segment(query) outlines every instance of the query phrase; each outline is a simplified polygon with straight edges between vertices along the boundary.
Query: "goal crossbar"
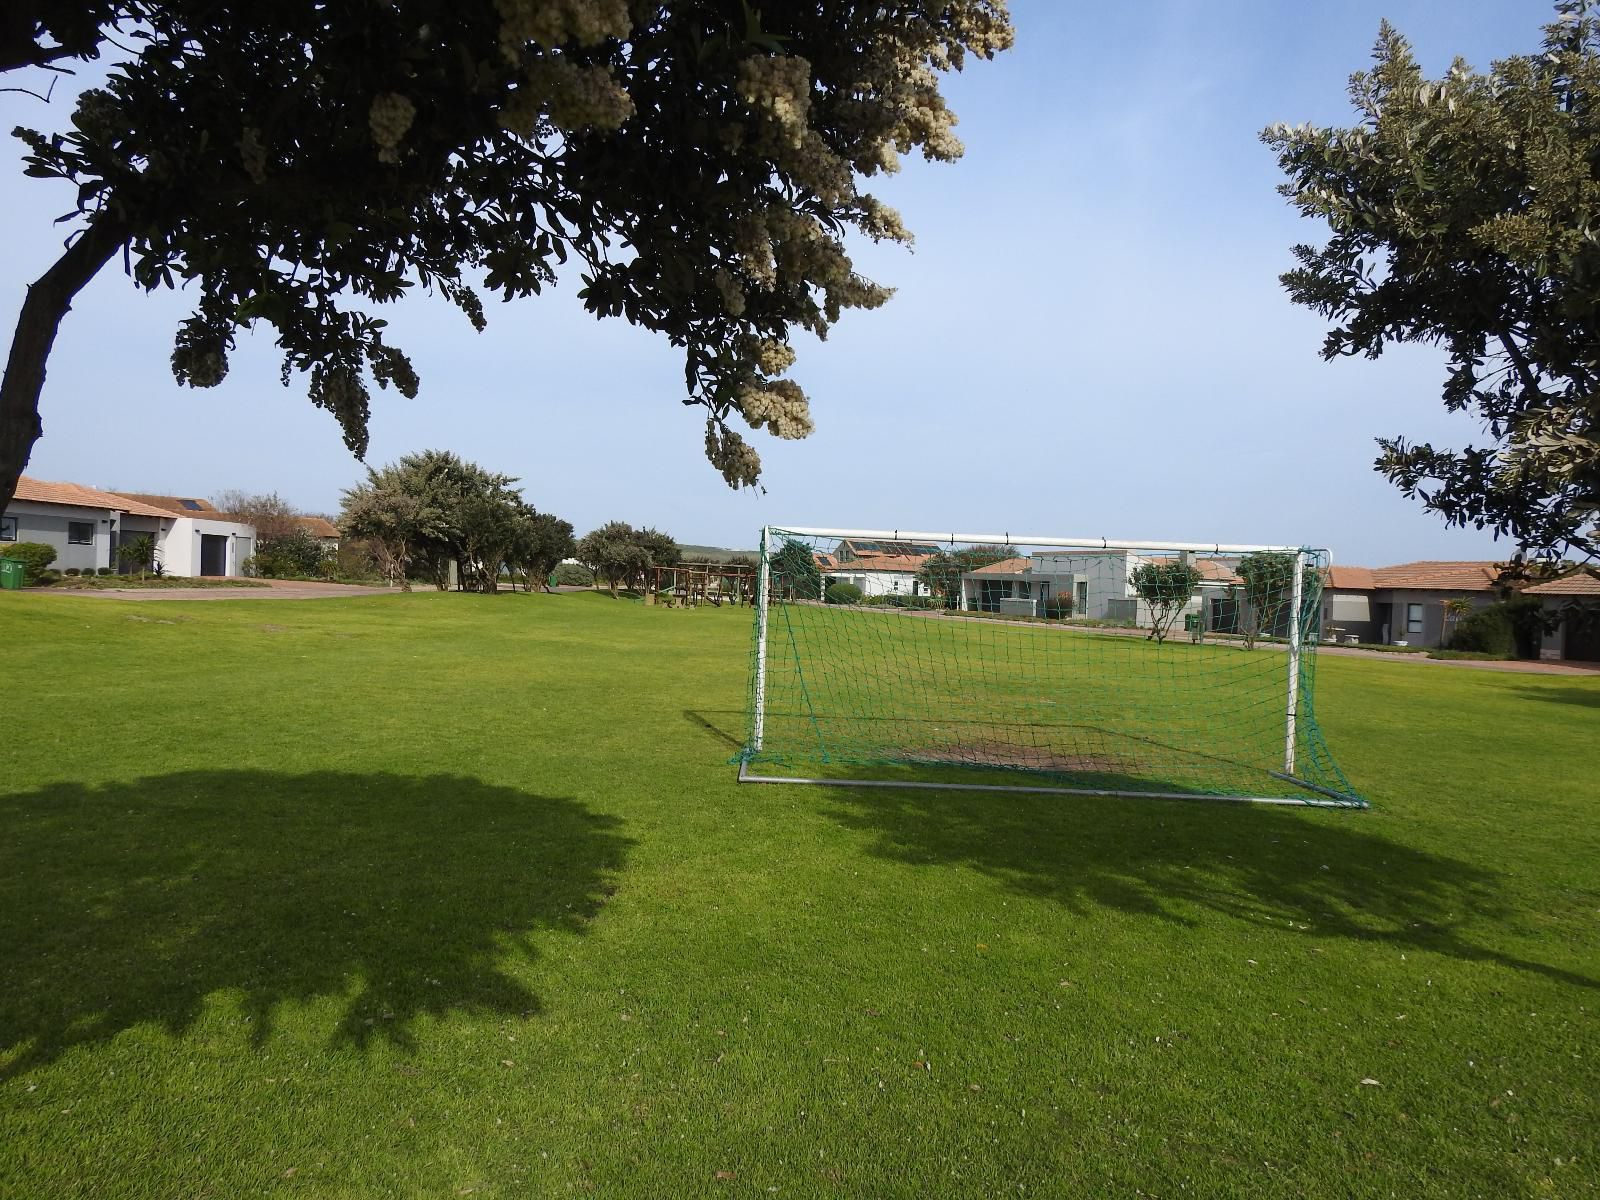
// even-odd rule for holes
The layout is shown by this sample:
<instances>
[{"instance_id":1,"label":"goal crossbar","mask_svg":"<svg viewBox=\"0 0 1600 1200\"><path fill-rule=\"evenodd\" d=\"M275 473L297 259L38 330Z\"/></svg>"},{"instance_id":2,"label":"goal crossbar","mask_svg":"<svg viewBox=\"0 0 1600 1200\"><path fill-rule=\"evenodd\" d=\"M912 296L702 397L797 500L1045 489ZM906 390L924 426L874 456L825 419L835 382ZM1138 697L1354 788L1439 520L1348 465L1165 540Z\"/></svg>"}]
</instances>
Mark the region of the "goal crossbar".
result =
<instances>
[{"instance_id":1,"label":"goal crossbar","mask_svg":"<svg viewBox=\"0 0 1600 1200\"><path fill-rule=\"evenodd\" d=\"M995 533L957 533L899 530L867 530L783 525L767 527L767 534L774 531L810 537L955 544L963 543L1085 549L1186 552L1213 554L1296 553L1310 548L1297 545L1253 545L1249 544L1156 542L1098 537L1065 538L1005 532Z\"/></svg>"}]
</instances>

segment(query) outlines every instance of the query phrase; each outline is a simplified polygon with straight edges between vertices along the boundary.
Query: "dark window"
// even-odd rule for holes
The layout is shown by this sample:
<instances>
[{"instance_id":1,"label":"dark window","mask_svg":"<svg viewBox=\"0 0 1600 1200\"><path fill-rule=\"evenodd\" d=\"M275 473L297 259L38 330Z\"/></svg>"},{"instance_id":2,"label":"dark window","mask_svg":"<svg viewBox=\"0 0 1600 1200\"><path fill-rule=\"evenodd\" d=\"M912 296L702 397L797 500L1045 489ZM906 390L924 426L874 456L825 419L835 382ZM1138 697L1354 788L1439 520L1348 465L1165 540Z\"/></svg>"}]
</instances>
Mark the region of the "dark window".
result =
<instances>
[{"instance_id":1,"label":"dark window","mask_svg":"<svg viewBox=\"0 0 1600 1200\"><path fill-rule=\"evenodd\" d=\"M1407 634L1423 634L1423 605L1419 603L1407 604Z\"/></svg>"},{"instance_id":2,"label":"dark window","mask_svg":"<svg viewBox=\"0 0 1600 1200\"><path fill-rule=\"evenodd\" d=\"M18 518L13 516L0 517L0 542L16 542L18 534Z\"/></svg>"},{"instance_id":3,"label":"dark window","mask_svg":"<svg viewBox=\"0 0 1600 1200\"><path fill-rule=\"evenodd\" d=\"M200 511L202 507L200 503L196 500L190 499L181 499L180 503L183 508L194 511Z\"/></svg>"},{"instance_id":4,"label":"dark window","mask_svg":"<svg viewBox=\"0 0 1600 1200\"><path fill-rule=\"evenodd\" d=\"M95 527L93 522L68 521L68 543L75 545L90 545L94 544Z\"/></svg>"}]
</instances>

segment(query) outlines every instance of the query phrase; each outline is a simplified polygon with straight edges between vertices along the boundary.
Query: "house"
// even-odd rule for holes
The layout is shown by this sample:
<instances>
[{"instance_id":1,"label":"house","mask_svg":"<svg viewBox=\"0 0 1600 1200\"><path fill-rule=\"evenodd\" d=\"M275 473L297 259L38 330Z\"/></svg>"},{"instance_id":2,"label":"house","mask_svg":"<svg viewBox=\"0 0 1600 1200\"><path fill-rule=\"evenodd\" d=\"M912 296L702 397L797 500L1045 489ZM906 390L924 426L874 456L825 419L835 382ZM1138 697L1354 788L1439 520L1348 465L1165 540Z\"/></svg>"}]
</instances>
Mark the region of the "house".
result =
<instances>
[{"instance_id":1,"label":"house","mask_svg":"<svg viewBox=\"0 0 1600 1200\"><path fill-rule=\"evenodd\" d=\"M118 567L115 551L129 522L138 524L144 532L151 533L159 549L177 522L177 515L150 504L75 484L44 481L22 475L13 498L0 517L0 543L30 542L51 545L56 551L55 569L95 570Z\"/></svg>"},{"instance_id":2,"label":"house","mask_svg":"<svg viewBox=\"0 0 1600 1200\"><path fill-rule=\"evenodd\" d=\"M129 515L119 532L119 545L148 533L155 536L158 560L167 574L190 577L243 575L243 566L253 555L257 531L244 519L218 511L203 498L140 493L111 493L126 501L157 509L172 526L159 531L148 516Z\"/></svg>"},{"instance_id":3,"label":"house","mask_svg":"<svg viewBox=\"0 0 1600 1200\"><path fill-rule=\"evenodd\" d=\"M1148 624L1152 618L1147 604L1139 598L1132 581L1140 565L1170 561L1166 558L1124 550L1049 551L1004 560L963 573L959 607L965 611L983 611L1021 615L1047 615L1056 599L1069 598L1074 616L1106 621ZM1184 608L1183 613L1204 613L1208 629L1231 629L1238 606L1236 559L1193 558L1189 562L1201 576L1194 596Z\"/></svg>"},{"instance_id":4,"label":"house","mask_svg":"<svg viewBox=\"0 0 1600 1200\"><path fill-rule=\"evenodd\" d=\"M326 551L335 551L339 550L341 534L337 526L325 517L317 516L296 516L291 519L297 527L309 533L321 543Z\"/></svg>"},{"instance_id":5,"label":"house","mask_svg":"<svg viewBox=\"0 0 1600 1200\"><path fill-rule=\"evenodd\" d=\"M861 589L863 596L886 596L891 595L922 596L932 594L920 573L928 558L928 554L910 555L870 554L857 556L823 569L824 581L849 583Z\"/></svg>"},{"instance_id":6,"label":"house","mask_svg":"<svg viewBox=\"0 0 1600 1200\"><path fill-rule=\"evenodd\" d=\"M939 547L931 544L900 541L884 541L853 539L844 539L837 544L832 556L839 565L849 564L862 559L889 557L913 557L924 558L937 552Z\"/></svg>"},{"instance_id":7,"label":"house","mask_svg":"<svg viewBox=\"0 0 1600 1200\"><path fill-rule=\"evenodd\" d=\"M1545 634L1540 649L1540 657L1600 663L1600 567L1580 567L1564 577L1525 588L1522 595L1540 597L1555 622L1555 627Z\"/></svg>"},{"instance_id":8,"label":"house","mask_svg":"<svg viewBox=\"0 0 1600 1200\"><path fill-rule=\"evenodd\" d=\"M1462 598L1479 608L1497 600L1498 563L1477 561L1418 561L1386 567L1330 566L1325 573L1322 597L1323 635L1330 640L1435 647L1445 642L1454 623L1445 602Z\"/></svg>"}]
</instances>

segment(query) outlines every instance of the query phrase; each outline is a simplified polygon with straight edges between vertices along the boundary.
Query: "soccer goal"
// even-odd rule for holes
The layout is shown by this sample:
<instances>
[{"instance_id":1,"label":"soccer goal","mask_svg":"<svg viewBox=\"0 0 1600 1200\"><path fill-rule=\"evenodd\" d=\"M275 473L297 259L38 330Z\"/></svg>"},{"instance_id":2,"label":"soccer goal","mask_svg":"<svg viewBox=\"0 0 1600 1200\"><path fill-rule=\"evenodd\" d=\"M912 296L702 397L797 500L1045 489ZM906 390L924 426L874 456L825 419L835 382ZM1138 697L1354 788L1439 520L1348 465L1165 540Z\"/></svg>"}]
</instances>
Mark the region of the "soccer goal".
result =
<instances>
[{"instance_id":1,"label":"soccer goal","mask_svg":"<svg viewBox=\"0 0 1600 1200\"><path fill-rule=\"evenodd\" d=\"M739 756L741 781L1231 799L1285 804L1366 807L1333 760L1318 729L1314 710L1315 653L1321 634L1321 592L1329 555L1311 547L1204 544L1012 535L769 527L762 531L746 742Z\"/></svg>"}]
</instances>

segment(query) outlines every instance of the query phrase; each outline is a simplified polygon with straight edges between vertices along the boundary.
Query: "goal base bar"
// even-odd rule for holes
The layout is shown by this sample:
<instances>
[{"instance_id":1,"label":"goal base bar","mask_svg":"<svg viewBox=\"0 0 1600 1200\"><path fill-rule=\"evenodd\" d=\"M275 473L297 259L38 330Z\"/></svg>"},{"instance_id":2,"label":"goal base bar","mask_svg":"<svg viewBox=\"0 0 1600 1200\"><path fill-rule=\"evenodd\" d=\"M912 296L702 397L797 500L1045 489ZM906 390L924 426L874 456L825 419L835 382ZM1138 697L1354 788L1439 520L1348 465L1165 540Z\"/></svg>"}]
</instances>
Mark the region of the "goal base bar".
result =
<instances>
[{"instance_id":1,"label":"goal base bar","mask_svg":"<svg viewBox=\"0 0 1600 1200\"><path fill-rule=\"evenodd\" d=\"M1274 777L1321 794L1329 798L1296 798L1132 790L966 783L930 782L906 780L867 780L756 775L749 772L747 762L741 762L737 778L739 783L808 785L859 788L884 788L1045 795L1067 795L1161 799L1325 808L1367 808L1366 803L1294 777L1272 772Z\"/></svg>"}]
</instances>

